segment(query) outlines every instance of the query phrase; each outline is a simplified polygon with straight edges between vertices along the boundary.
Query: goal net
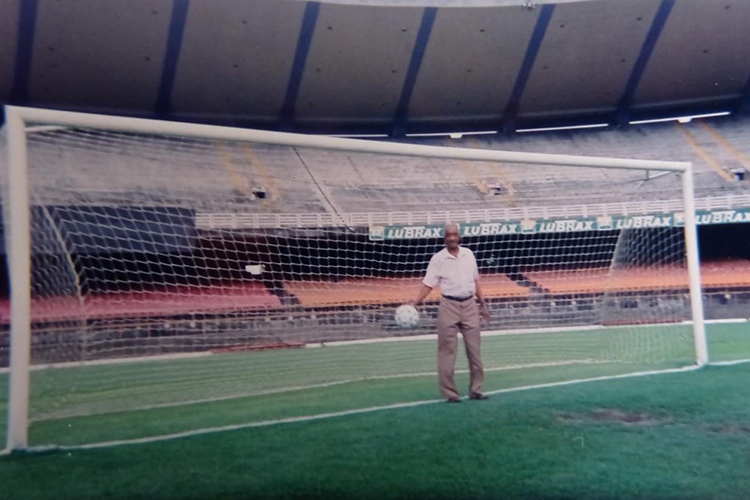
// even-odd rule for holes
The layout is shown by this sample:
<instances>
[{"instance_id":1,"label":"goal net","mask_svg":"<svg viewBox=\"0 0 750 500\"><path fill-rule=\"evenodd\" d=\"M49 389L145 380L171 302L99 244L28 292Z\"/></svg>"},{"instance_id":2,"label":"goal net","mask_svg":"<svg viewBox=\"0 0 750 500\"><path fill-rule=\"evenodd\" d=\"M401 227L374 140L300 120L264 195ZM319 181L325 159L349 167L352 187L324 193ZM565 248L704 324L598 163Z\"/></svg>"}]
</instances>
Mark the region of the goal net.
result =
<instances>
[{"instance_id":1,"label":"goal net","mask_svg":"<svg viewBox=\"0 0 750 500\"><path fill-rule=\"evenodd\" d=\"M440 293L436 289L420 307L421 321L416 329L401 329L394 323L393 309L416 296L430 257L441 249L444 224L458 223L463 245L474 251L493 318L484 328L483 353L488 390L705 363L696 254L691 288L688 253L696 251L689 164L501 152L493 142L425 141L414 144L295 135L12 108L3 135L3 205L13 305L6 294L1 312L0 362L11 370L11 447L93 441L149 435L149 430L110 432L107 421L168 418L170 431L236 423L238 409L275 408L269 418L281 418L437 397L434 335ZM67 422L88 429L83 437L69 438ZM208 406L216 404L215 419L194 417ZM456 369L463 378L467 364L460 353ZM31 298L25 313L24 289Z\"/></svg>"}]
</instances>

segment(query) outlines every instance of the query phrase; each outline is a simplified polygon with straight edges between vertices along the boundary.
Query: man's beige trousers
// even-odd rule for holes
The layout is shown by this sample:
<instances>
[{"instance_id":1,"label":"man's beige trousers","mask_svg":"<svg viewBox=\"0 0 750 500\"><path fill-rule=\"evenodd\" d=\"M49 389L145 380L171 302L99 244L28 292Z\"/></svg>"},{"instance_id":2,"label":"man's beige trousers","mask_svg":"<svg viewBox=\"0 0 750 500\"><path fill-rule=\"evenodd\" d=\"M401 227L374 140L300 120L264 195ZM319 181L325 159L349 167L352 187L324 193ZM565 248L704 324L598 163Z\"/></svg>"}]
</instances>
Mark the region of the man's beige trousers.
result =
<instances>
[{"instance_id":1,"label":"man's beige trousers","mask_svg":"<svg viewBox=\"0 0 750 500\"><path fill-rule=\"evenodd\" d=\"M480 334L480 316L477 301L473 298L462 302L445 299L440 302L438 320L438 371L440 388L443 396L447 399L459 398L454 378L454 371L457 348L457 335L460 330L462 334L469 363L470 375L470 394L481 393L484 376L480 350L481 339Z\"/></svg>"}]
</instances>

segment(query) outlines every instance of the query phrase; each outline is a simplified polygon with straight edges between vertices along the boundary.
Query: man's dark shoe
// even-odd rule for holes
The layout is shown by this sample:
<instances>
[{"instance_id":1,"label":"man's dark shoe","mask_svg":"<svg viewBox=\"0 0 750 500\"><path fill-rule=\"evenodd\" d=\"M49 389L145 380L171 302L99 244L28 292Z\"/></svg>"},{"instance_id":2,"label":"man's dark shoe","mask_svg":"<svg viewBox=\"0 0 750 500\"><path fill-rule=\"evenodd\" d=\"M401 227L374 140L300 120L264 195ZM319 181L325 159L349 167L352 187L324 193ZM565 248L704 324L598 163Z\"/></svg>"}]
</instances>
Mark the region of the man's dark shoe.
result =
<instances>
[{"instance_id":1,"label":"man's dark shoe","mask_svg":"<svg viewBox=\"0 0 750 500\"><path fill-rule=\"evenodd\" d=\"M449 403L461 403L461 399L457 397L455 398L450 398L446 401Z\"/></svg>"},{"instance_id":2,"label":"man's dark shoe","mask_svg":"<svg viewBox=\"0 0 750 500\"><path fill-rule=\"evenodd\" d=\"M470 395L470 399L473 400L485 400L489 399L489 396L486 395L481 393L474 393Z\"/></svg>"}]
</instances>

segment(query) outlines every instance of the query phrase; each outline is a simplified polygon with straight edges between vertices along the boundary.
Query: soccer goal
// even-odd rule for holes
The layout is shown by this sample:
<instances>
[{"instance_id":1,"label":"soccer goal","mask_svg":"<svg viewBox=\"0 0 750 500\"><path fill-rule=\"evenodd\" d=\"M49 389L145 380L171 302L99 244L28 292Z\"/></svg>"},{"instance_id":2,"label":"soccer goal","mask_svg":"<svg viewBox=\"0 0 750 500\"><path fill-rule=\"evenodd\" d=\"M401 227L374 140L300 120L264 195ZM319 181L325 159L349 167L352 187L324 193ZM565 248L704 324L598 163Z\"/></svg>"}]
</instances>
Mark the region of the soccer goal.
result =
<instances>
[{"instance_id":1,"label":"soccer goal","mask_svg":"<svg viewBox=\"0 0 750 500\"><path fill-rule=\"evenodd\" d=\"M474 250L493 319L484 328L483 352L489 390L506 388L514 372L519 385L701 366L708 362L701 293L692 172L690 163L503 151L494 141L456 143L349 139L13 107L5 107L6 124L2 134L3 206L10 292L2 304L0 358L9 382L7 447L11 450L50 444L142 437L112 415L148 420L143 432L181 432L230 423L259 407L279 418L414 400L436 392L434 327L439 294L436 290L420 309L421 319L416 329L400 329L393 317L394 309L415 296L430 257L441 249L444 224L458 223L464 245ZM248 407L206 411L205 419L194 412L229 401ZM170 413L163 431L154 431L154 420ZM90 428L86 437L69 437L80 428ZM343 389L359 383L371 384L358 390Z\"/></svg>"}]
</instances>

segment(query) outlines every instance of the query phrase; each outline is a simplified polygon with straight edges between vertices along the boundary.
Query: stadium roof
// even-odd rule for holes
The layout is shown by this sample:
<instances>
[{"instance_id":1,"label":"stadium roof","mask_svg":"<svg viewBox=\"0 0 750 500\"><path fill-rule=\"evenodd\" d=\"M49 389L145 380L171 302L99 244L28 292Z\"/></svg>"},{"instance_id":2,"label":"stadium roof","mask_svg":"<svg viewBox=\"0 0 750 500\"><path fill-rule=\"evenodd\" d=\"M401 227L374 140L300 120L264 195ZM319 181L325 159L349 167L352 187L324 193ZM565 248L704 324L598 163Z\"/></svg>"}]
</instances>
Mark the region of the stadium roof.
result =
<instances>
[{"instance_id":1,"label":"stadium roof","mask_svg":"<svg viewBox=\"0 0 750 500\"><path fill-rule=\"evenodd\" d=\"M750 3L745 0L610 0L535 2L512 0L333 0L313 3L296 0L140 0L125 2L110 0L0 0L0 101L6 103L287 130L349 134L389 134L497 130L598 123L626 123L633 120L737 109L750 92Z\"/></svg>"}]
</instances>

